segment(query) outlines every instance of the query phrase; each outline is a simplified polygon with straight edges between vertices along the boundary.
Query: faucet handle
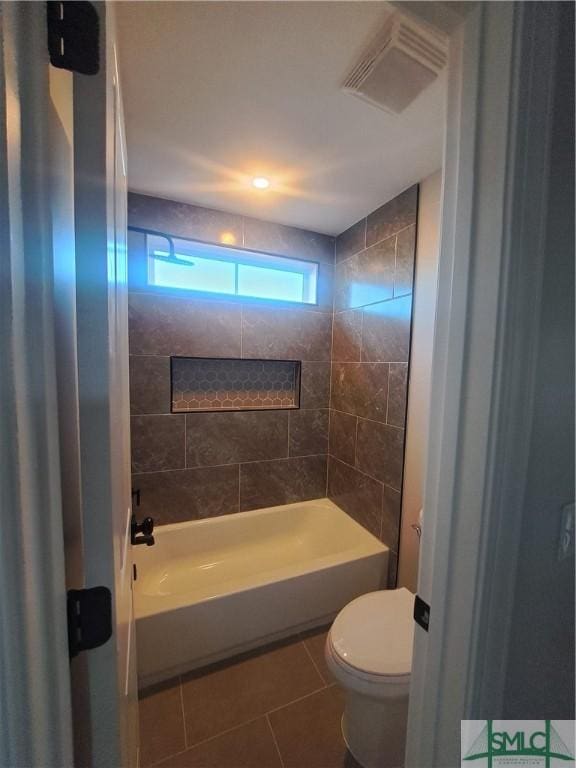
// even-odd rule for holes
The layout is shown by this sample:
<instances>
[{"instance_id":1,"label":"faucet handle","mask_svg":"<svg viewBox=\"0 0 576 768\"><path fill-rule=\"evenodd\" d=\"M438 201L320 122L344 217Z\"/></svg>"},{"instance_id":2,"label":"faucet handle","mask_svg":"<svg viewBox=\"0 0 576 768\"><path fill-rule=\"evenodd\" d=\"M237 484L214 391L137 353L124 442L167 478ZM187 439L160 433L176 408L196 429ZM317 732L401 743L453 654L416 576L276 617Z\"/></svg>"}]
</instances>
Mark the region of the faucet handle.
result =
<instances>
[{"instance_id":1,"label":"faucet handle","mask_svg":"<svg viewBox=\"0 0 576 768\"><path fill-rule=\"evenodd\" d=\"M145 517L139 525L139 532L145 535L152 535L154 528L154 521L152 517Z\"/></svg>"},{"instance_id":2,"label":"faucet handle","mask_svg":"<svg viewBox=\"0 0 576 768\"><path fill-rule=\"evenodd\" d=\"M134 514L133 513L131 520L131 543L135 545L145 544L149 547L155 543L152 533L154 529L154 521L152 517L147 517L140 523L138 523Z\"/></svg>"}]
</instances>

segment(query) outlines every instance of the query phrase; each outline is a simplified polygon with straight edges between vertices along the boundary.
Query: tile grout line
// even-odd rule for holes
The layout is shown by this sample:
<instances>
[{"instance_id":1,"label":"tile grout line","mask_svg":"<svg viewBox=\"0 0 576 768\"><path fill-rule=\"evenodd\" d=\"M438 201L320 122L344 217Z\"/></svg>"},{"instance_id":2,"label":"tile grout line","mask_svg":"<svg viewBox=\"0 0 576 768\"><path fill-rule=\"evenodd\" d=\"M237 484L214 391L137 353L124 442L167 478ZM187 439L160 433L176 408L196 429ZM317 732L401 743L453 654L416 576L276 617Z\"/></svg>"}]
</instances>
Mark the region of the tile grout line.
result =
<instances>
[{"instance_id":1,"label":"tile grout line","mask_svg":"<svg viewBox=\"0 0 576 768\"><path fill-rule=\"evenodd\" d=\"M389 360L363 361L357 361L348 360L344 361L334 361L334 364L339 365L388 365L392 364L399 365L408 365L407 361L397 360L387 361ZM146 415L145 413L140 415Z\"/></svg>"},{"instance_id":2,"label":"tile grout line","mask_svg":"<svg viewBox=\"0 0 576 768\"><path fill-rule=\"evenodd\" d=\"M170 469L156 470L149 470L141 472L133 472L132 475L146 475L169 472L180 472L188 470L198 470L221 469L226 467L230 467L257 464L264 463L277 462L294 461L300 459L319 457L327 456L326 452L322 453L317 453L269 459L259 459L239 462L237 461L227 464L209 465L204 465L192 467L183 467ZM386 426L389 426L381 422L374 422ZM327 409L310 409L313 410L329 410ZM399 427L391 427L397 429L403 429ZM364 420L371 421L369 419Z\"/></svg>"},{"instance_id":3,"label":"tile grout line","mask_svg":"<svg viewBox=\"0 0 576 768\"><path fill-rule=\"evenodd\" d=\"M187 749L179 751L163 757L149 766L148 768L154 768L157 766L161 766L164 761L184 754L188 751L203 745L229 733L251 724L266 716L264 715L260 715L227 729L190 745Z\"/></svg>"},{"instance_id":4,"label":"tile grout line","mask_svg":"<svg viewBox=\"0 0 576 768\"><path fill-rule=\"evenodd\" d=\"M336 238L335 241L335 251L334 255L335 259L333 287L332 294L332 309L331 326L329 374L328 411L328 434L327 457L326 473L325 496L329 498L329 487L331 443L332 403L332 386L334 366L334 338L335 318L336 314L335 309L336 283L336 249Z\"/></svg>"},{"instance_id":5,"label":"tile grout line","mask_svg":"<svg viewBox=\"0 0 576 768\"><path fill-rule=\"evenodd\" d=\"M333 410L339 413L355 417L362 420L377 424L397 430L406 431L404 426L400 426L392 424L388 424L385 422L363 416L359 414L346 411L338 408L334 408Z\"/></svg>"},{"instance_id":6,"label":"tile grout line","mask_svg":"<svg viewBox=\"0 0 576 768\"><path fill-rule=\"evenodd\" d=\"M184 413L184 468L186 469L188 468L187 445L187 417Z\"/></svg>"},{"instance_id":7,"label":"tile grout line","mask_svg":"<svg viewBox=\"0 0 576 768\"><path fill-rule=\"evenodd\" d=\"M237 511L240 512L241 508L241 465L242 464L238 463L238 498Z\"/></svg>"},{"instance_id":8,"label":"tile grout line","mask_svg":"<svg viewBox=\"0 0 576 768\"><path fill-rule=\"evenodd\" d=\"M304 638L302 638L301 641L306 653L311 661L314 668L323 682L324 684L324 688L328 686L321 672L307 646Z\"/></svg>"},{"instance_id":9,"label":"tile grout line","mask_svg":"<svg viewBox=\"0 0 576 768\"><path fill-rule=\"evenodd\" d=\"M396 298L397 269L398 241L398 236L396 233L395 237L394 256L394 264L393 287L393 297Z\"/></svg>"},{"instance_id":10,"label":"tile grout line","mask_svg":"<svg viewBox=\"0 0 576 768\"><path fill-rule=\"evenodd\" d=\"M382 539L383 532L384 504L384 500L385 494L384 490L385 486L382 483L381 493L380 516L380 529L379 540L384 543Z\"/></svg>"},{"instance_id":11,"label":"tile grout line","mask_svg":"<svg viewBox=\"0 0 576 768\"><path fill-rule=\"evenodd\" d=\"M185 751L188 749L188 740L186 724L186 719L184 701L183 693L182 676L180 675L178 676L179 684L180 698L183 720L183 724L185 747Z\"/></svg>"},{"instance_id":12,"label":"tile grout line","mask_svg":"<svg viewBox=\"0 0 576 768\"><path fill-rule=\"evenodd\" d=\"M151 358L170 359L171 357L201 359L206 359L206 355L200 355L197 353L190 353L182 355L177 355L160 353L140 352L130 352L128 357L139 358ZM228 355L226 356L218 355L220 356L211 356L207 359L212 359L220 361L236 360L253 361L261 362L263 358L260 357L252 357L240 358ZM305 363L326 364L330 363L330 359L317 360L311 359L302 359L301 362ZM286 357L264 358L264 360L267 362L286 362ZM351 309L346 309L341 312L351 311ZM291 358L288 362L295 362ZM331 315L327 311L325 315ZM363 305L367 307L372 305ZM384 303L382 302L373 302L376 303Z\"/></svg>"},{"instance_id":13,"label":"tile grout line","mask_svg":"<svg viewBox=\"0 0 576 768\"><path fill-rule=\"evenodd\" d=\"M188 751L205 744L227 734L251 724L263 718L268 718L269 715L300 702L312 696L330 688L334 687L337 683L330 683L314 690L298 698L283 704L248 720L237 724L218 733L194 743L187 747L187 748L163 757L149 766L149 768L153 768L160 765L166 760L183 754Z\"/></svg>"},{"instance_id":14,"label":"tile grout line","mask_svg":"<svg viewBox=\"0 0 576 768\"><path fill-rule=\"evenodd\" d=\"M389 426L394 426L389 424L388 418L389 408L390 388L390 384L391 372L390 363L388 363L388 368L387 387L386 408L385 423Z\"/></svg>"},{"instance_id":15,"label":"tile grout line","mask_svg":"<svg viewBox=\"0 0 576 768\"><path fill-rule=\"evenodd\" d=\"M243 356L243 345L244 317L244 309L243 305L240 305L240 359L244 359Z\"/></svg>"},{"instance_id":16,"label":"tile grout line","mask_svg":"<svg viewBox=\"0 0 576 768\"><path fill-rule=\"evenodd\" d=\"M279 745L271 722L268 713L265 716L265 718L267 723L278 755L280 762L281 767L284 768L284 763Z\"/></svg>"},{"instance_id":17,"label":"tile grout line","mask_svg":"<svg viewBox=\"0 0 576 768\"><path fill-rule=\"evenodd\" d=\"M365 477L373 481L378 483L379 485L384 486L397 493L401 493L401 489L398 489L391 485L369 474L355 466L354 466L338 457L334 456L332 457L349 468L354 470Z\"/></svg>"},{"instance_id":18,"label":"tile grout line","mask_svg":"<svg viewBox=\"0 0 576 768\"><path fill-rule=\"evenodd\" d=\"M325 684L321 687L292 701L283 704L273 709L270 710L265 714L270 715L301 702L313 696L336 686L336 683L331 683L329 684Z\"/></svg>"}]
</instances>

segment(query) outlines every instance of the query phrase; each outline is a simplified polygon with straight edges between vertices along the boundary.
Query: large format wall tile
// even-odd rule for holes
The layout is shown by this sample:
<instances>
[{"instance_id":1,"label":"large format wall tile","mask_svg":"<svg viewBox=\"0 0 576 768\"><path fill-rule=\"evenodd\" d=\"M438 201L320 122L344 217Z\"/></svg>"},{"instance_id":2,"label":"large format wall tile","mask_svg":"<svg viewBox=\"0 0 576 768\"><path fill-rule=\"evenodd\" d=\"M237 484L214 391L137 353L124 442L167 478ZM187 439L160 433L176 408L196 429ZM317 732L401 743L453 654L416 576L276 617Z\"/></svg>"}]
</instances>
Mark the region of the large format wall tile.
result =
<instances>
[{"instance_id":1,"label":"large format wall tile","mask_svg":"<svg viewBox=\"0 0 576 768\"><path fill-rule=\"evenodd\" d=\"M353 362L360 361L361 347L362 321L362 310L347 310L349 311L335 312L333 320L332 360L338 362Z\"/></svg>"},{"instance_id":2,"label":"large format wall tile","mask_svg":"<svg viewBox=\"0 0 576 768\"><path fill-rule=\"evenodd\" d=\"M329 362L303 362L301 368L301 382L300 407L305 409L328 408L330 403L330 382L331 366Z\"/></svg>"},{"instance_id":3,"label":"large format wall tile","mask_svg":"<svg viewBox=\"0 0 576 768\"><path fill-rule=\"evenodd\" d=\"M362 361L399 362L407 362L409 355L412 296L403 297L373 305L364 309L362 339Z\"/></svg>"},{"instance_id":4,"label":"large format wall tile","mask_svg":"<svg viewBox=\"0 0 576 768\"><path fill-rule=\"evenodd\" d=\"M131 418L132 473L175 469L185 468L185 457L184 442L185 430L184 417L176 415L136 415Z\"/></svg>"},{"instance_id":5,"label":"large format wall tile","mask_svg":"<svg viewBox=\"0 0 576 768\"><path fill-rule=\"evenodd\" d=\"M328 495L335 503L375 536L379 538L381 529L382 487L380 483L330 455L328 478Z\"/></svg>"},{"instance_id":6,"label":"large format wall tile","mask_svg":"<svg viewBox=\"0 0 576 768\"><path fill-rule=\"evenodd\" d=\"M381 540L394 551L398 551L400 528L401 502L401 496L400 492L388 486L384 486L383 493L382 523Z\"/></svg>"},{"instance_id":7,"label":"large format wall tile","mask_svg":"<svg viewBox=\"0 0 576 768\"><path fill-rule=\"evenodd\" d=\"M332 367L332 381L331 408L351 414L384 422L386 418L388 391L388 365L380 363L334 363Z\"/></svg>"},{"instance_id":8,"label":"large format wall tile","mask_svg":"<svg viewBox=\"0 0 576 768\"><path fill-rule=\"evenodd\" d=\"M388 559L388 575L387 584L389 589L394 589L397 585L398 563L398 553L390 548Z\"/></svg>"},{"instance_id":9,"label":"large format wall tile","mask_svg":"<svg viewBox=\"0 0 576 768\"><path fill-rule=\"evenodd\" d=\"M385 484L397 490L401 490L404 444L404 430L372 421L360 419L358 423L356 454L356 465L358 469Z\"/></svg>"},{"instance_id":10,"label":"large format wall tile","mask_svg":"<svg viewBox=\"0 0 576 768\"><path fill-rule=\"evenodd\" d=\"M134 488L141 491L141 504L139 508L139 517L152 516L158 525L213 517L238 512L238 481L239 469L238 465L227 466L134 474L132 478Z\"/></svg>"},{"instance_id":11,"label":"large format wall tile","mask_svg":"<svg viewBox=\"0 0 576 768\"><path fill-rule=\"evenodd\" d=\"M130 352L134 354L190 356L209 357L240 357L241 341L240 327L241 313L240 307L232 304L198 301L144 294L131 293L129 297Z\"/></svg>"},{"instance_id":12,"label":"large format wall tile","mask_svg":"<svg viewBox=\"0 0 576 768\"><path fill-rule=\"evenodd\" d=\"M154 414L170 413L170 360L168 356L140 356L130 355L129 361L130 365L130 397L131 413L136 414L156 413Z\"/></svg>"},{"instance_id":13,"label":"large format wall tile","mask_svg":"<svg viewBox=\"0 0 576 768\"><path fill-rule=\"evenodd\" d=\"M306 305L306 309L314 309L332 314L333 304L334 278L334 266L328 264L320 263L318 271L317 294L317 305Z\"/></svg>"},{"instance_id":14,"label":"large format wall tile","mask_svg":"<svg viewBox=\"0 0 576 768\"><path fill-rule=\"evenodd\" d=\"M352 415L335 410L331 410L330 415L329 449L331 455L352 466L355 464L356 442L356 435L357 417Z\"/></svg>"},{"instance_id":15,"label":"large format wall tile","mask_svg":"<svg viewBox=\"0 0 576 768\"><path fill-rule=\"evenodd\" d=\"M188 467L212 466L267 459L288 457L288 411L268 411L254 412L199 413L186 415L186 447Z\"/></svg>"},{"instance_id":16,"label":"large format wall tile","mask_svg":"<svg viewBox=\"0 0 576 768\"><path fill-rule=\"evenodd\" d=\"M369 215L367 219L366 245L369 246L395 234L409 226L416 223L418 194L418 185L414 185Z\"/></svg>"},{"instance_id":17,"label":"large format wall tile","mask_svg":"<svg viewBox=\"0 0 576 768\"><path fill-rule=\"evenodd\" d=\"M412 292L413 286L415 256L416 240L416 226L412 225L398 234L397 238L396 253L396 263L394 283L394 295L397 296Z\"/></svg>"},{"instance_id":18,"label":"large format wall tile","mask_svg":"<svg viewBox=\"0 0 576 768\"><path fill-rule=\"evenodd\" d=\"M338 236L336 239L336 262L342 261L364 249L366 246L366 219L364 218L357 222Z\"/></svg>"},{"instance_id":19,"label":"large format wall tile","mask_svg":"<svg viewBox=\"0 0 576 768\"><path fill-rule=\"evenodd\" d=\"M264 308L245 308L243 312L242 329L242 357L247 358L274 359L290 359L310 361L329 361L331 346L331 314L301 310L291 310Z\"/></svg>"},{"instance_id":20,"label":"large format wall tile","mask_svg":"<svg viewBox=\"0 0 576 768\"><path fill-rule=\"evenodd\" d=\"M302 229L246 217L244 221L244 248L276 254L303 260L322 262L329 264L334 264L335 238L331 236Z\"/></svg>"},{"instance_id":21,"label":"large format wall tile","mask_svg":"<svg viewBox=\"0 0 576 768\"><path fill-rule=\"evenodd\" d=\"M387 423L399 427L404 427L406 414L407 388L408 387L407 376L408 367L407 363L390 363Z\"/></svg>"},{"instance_id":22,"label":"large format wall tile","mask_svg":"<svg viewBox=\"0 0 576 768\"><path fill-rule=\"evenodd\" d=\"M222 242L222 236L233 237L235 244L242 245L242 216L202 207L130 192L128 196L128 216L129 226L152 230L178 237L217 243Z\"/></svg>"},{"instance_id":23,"label":"large format wall tile","mask_svg":"<svg viewBox=\"0 0 576 768\"><path fill-rule=\"evenodd\" d=\"M318 409L316 410L294 410L289 412L289 456L307 456L328 453L328 435L329 413L327 409ZM272 458L271 453L267 458Z\"/></svg>"},{"instance_id":24,"label":"large format wall tile","mask_svg":"<svg viewBox=\"0 0 576 768\"><path fill-rule=\"evenodd\" d=\"M389 238L339 263L336 268L334 299L334 305L336 309L352 309L392 298L394 291L395 261L395 238Z\"/></svg>"},{"instance_id":25,"label":"large format wall tile","mask_svg":"<svg viewBox=\"0 0 576 768\"><path fill-rule=\"evenodd\" d=\"M240 486L240 507L241 511L285 504L323 497L326 493L327 456L323 455L249 463L241 465Z\"/></svg>"},{"instance_id":26,"label":"large format wall tile","mask_svg":"<svg viewBox=\"0 0 576 768\"><path fill-rule=\"evenodd\" d=\"M213 300L189 298L183 290L152 290L147 282L147 261L143 234L130 231L130 299L131 405L134 414L167 414L165 427L152 435L146 422L134 421L133 444L137 482L146 486L143 502L163 522L224 514L238 510L239 463L244 463L244 508L325 495L327 451L335 239L325 235L132 193L129 202L129 225L181 237L219 243L225 231L238 246L319 263L317 305L298 308L271 307L256 300L233 300L215 296ZM300 410L187 414L183 423L170 414L170 356L302 360ZM175 424L186 424L187 442L180 431L186 464L175 452ZM262 467L250 463L265 461ZM176 472L174 466L187 468Z\"/></svg>"},{"instance_id":27,"label":"large format wall tile","mask_svg":"<svg viewBox=\"0 0 576 768\"><path fill-rule=\"evenodd\" d=\"M342 233L336 240L336 268L333 325L328 495L365 527L380 536L390 549L389 586L395 586L400 519L407 381L416 238L418 188L416 184Z\"/></svg>"}]
</instances>

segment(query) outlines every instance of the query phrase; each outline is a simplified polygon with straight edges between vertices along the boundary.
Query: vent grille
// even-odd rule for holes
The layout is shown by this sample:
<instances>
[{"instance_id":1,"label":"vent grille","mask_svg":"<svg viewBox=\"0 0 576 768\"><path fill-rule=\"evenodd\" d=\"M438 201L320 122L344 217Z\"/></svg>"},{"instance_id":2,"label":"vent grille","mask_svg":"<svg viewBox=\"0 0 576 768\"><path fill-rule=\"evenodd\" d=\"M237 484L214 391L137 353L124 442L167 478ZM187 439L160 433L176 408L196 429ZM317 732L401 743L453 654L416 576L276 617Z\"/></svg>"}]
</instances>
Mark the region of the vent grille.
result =
<instances>
[{"instance_id":1,"label":"vent grille","mask_svg":"<svg viewBox=\"0 0 576 768\"><path fill-rule=\"evenodd\" d=\"M395 13L387 21L342 85L343 89L385 110L396 114L402 111L435 79L447 63L447 53L445 39L429 30L421 28L411 20Z\"/></svg>"}]
</instances>

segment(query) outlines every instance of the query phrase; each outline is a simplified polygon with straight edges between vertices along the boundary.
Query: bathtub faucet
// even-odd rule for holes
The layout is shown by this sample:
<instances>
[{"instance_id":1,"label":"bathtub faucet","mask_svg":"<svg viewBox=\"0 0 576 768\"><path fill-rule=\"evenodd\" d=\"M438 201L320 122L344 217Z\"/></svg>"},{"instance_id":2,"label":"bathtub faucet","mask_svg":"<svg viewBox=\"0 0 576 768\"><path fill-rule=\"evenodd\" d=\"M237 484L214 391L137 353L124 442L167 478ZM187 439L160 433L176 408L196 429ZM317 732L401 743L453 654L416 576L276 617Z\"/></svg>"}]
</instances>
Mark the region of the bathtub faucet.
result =
<instances>
[{"instance_id":1,"label":"bathtub faucet","mask_svg":"<svg viewBox=\"0 0 576 768\"><path fill-rule=\"evenodd\" d=\"M146 544L147 546L151 546L155 543L153 534L154 526L154 521L151 517L147 517L139 524L134 513L131 518L131 543L134 545Z\"/></svg>"}]
</instances>

